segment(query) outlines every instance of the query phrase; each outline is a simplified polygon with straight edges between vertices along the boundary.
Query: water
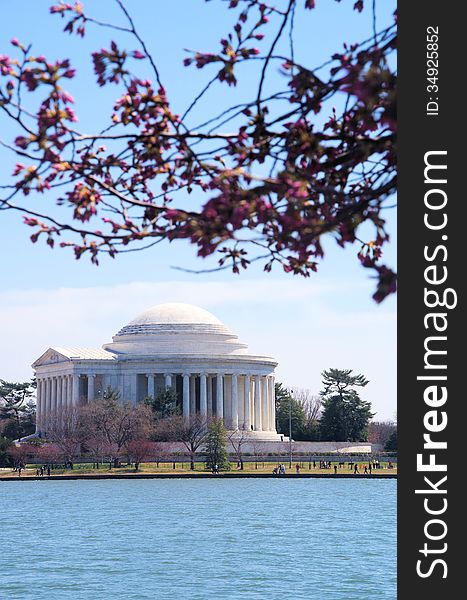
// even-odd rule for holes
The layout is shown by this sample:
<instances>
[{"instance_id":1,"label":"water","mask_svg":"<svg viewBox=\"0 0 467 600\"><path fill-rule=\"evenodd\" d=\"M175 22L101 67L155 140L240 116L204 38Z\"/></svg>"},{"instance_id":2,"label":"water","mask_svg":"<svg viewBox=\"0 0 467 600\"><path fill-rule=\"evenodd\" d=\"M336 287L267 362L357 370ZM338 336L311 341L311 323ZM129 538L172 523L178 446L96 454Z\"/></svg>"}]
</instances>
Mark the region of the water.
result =
<instances>
[{"instance_id":1,"label":"water","mask_svg":"<svg viewBox=\"0 0 467 600\"><path fill-rule=\"evenodd\" d=\"M1 516L0 514L0 600L108 600L113 599L150 600L284 600L374 600L395 598L396 522L396 481L386 480L278 479L261 480L193 480L49 481L0 483Z\"/></svg>"}]
</instances>

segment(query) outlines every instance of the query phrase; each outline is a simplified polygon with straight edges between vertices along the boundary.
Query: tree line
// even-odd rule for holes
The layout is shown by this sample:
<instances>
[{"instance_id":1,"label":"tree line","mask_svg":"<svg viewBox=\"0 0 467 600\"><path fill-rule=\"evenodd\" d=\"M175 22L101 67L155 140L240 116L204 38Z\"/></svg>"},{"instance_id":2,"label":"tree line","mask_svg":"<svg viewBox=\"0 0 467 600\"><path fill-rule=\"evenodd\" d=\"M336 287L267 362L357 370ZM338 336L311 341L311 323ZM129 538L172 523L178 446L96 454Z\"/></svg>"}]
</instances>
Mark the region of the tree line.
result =
<instances>
[{"instance_id":1,"label":"tree line","mask_svg":"<svg viewBox=\"0 0 467 600\"><path fill-rule=\"evenodd\" d=\"M323 388L318 395L314 395L308 390L286 387L280 383L276 383L276 426L278 432L288 436L291 430L293 440L302 441L327 441L331 442L346 441L350 442L367 441L382 445L386 451L397 451L397 435L395 423L372 421L374 414L371 409L371 403L360 398L357 388L365 387L369 381L361 374L354 375L350 369L344 370L332 368L323 372Z\"/></svg>"},{"instance_id":2,"label":"tree line","mask_svg":"<svg viewBox=\"0 0 467 600\"><path fill-rule=\"evenodd\" d=\"M122 458L134 463L136 470L144 460L160 461L171 455L166 443L176 443L182 446L193 470L196 456L203 454L209 467L228 465L226 445L228 440L241 468L243 467L243 450L246 443L255 446L254 436L250 430L227 432L221 420L203 418L200 414L187 417L181 415L174 388L165 389L137 404L128 403L121 399L119 392L109 386L100 399L79 407L68 408L49 415L45 424L45 438L13 447L10 442L35 432L34 382L19 384L0 381L0 460L1 464L25 462L28 456L46 464L64 463L71 466L79 455L87 456L97 467L107 461L110 466L117 465ZM330 369L323 372L323 388L319 395L314 395L308 390L286 387L280 383L276 383L276 430L285 436L291 431L293 441L368 441L381 444L388 451L397 451L397 430L392 422L372 422L371 404L361 399L356 389L367 386L368 380L361 374L354 375L351 370ZM255 455L260 453L258 449L252 448Z\"/></svg>"},{"instance_id":3,"label":"tree line","mask_svg":"<svg viewBox=\"0 0 467 600\"><path fill-rule=\"evenodd\" d=\"M155 398L147 397L144 402L133 404L122 400L118 391L109 386L105 391L102 398L82 406L68 408L49 414L44 424L44 439L36 438L19 445L11 444L3 450L11 463L17 467L30 460L47 465L63 464L72 469L77 457L86 457L97 467L107 462L110 468L118 466L122 460L132 463L137 471L142 462L149 460L159 462L172 454L167 442L176 442L182 445L190 460L190 468L194 469L196 456L202 451L208 468L225 468L229 465L226 447L227 434L222 421L215 419L208 420L198 415L182 417L176 404L176 394L174 389L163 390Z\"/></svg>"},{"instance_id":4,"label":"tree line","mask_svg":"<svg viewBox=\"0 0 467 600\"><path fill-rule=\"evenodd\" d=\"M11 445L12 440L17 440L34 433L36 420L35 392L36 384L35 379L27 382L10 382L0 379L0 467L8 465L11 461L7 453L8 449Z\"/></svg>"}]
</instances>

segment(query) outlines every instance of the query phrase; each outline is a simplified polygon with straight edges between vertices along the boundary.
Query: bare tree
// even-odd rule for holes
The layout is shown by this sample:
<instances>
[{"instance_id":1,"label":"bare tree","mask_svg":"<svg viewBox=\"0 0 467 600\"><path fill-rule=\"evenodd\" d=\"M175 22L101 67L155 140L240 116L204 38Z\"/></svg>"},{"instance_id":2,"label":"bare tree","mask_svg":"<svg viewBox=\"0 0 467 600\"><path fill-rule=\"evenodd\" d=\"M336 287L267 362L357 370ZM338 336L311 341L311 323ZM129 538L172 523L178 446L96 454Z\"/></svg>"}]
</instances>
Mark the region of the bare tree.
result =
<instances>
[{"instance_id":1,"label":"bare tree","mask_svg":"<svg viewBox=\"0 0 467 600\"><path fill-rule=\"evenodd\" d=\"M396 425L393 421L387 420L389 421L370 421L368 429L368 437L369 441L373 444L380 444L384 446L393 432L396 430Z\"/></svg>"},{"instance_id":2,"label":"bare tree","mask_svg":"<svg viewBox=\"0 0 467 600\"><path fill-rule=\"evenodd\" d=\"M111 470L113 465L118 466L119 459L121 455L121 451L120 451L115 443L106 439L103 446L104 458L109 464L109 469Z\"/></svg>"},{"instance_id":3,"label":"bare tree","mask_svg":"<svg viewBox=\"0 0 467 600\"><path fill-rule=\"evenodd\" d=\"M11 459L13 463L15 470L19 468L23 468L25 465L29 456L35 453L35 447L29 444L20 444L16 445L14 444L8 448L7 452Z\"/></svg>"},{"instance_id":4,"label":"bare tree","mask_svg":"<svg viewBox=\"0 0 467 600\"><path fill-rule=\"evenodd\" d=\"M55 444L51 443L46 443L39 447L36 451L35 455L37 460L45 465L53 467L55 465L59 462L62 456L62 452L59 447Z\"/></svg>"},{"instance_id":5,"label":"bare tree","mask_svg":"<svg viewBox=\"0 0 467 600\"><path fill-rule=\"evenodd\" d=\"M188 452L190 459L190 469L194 471L195 465L195 456L199 449L202 448L205 442L207 433L207 420L199 415L194 415L189 417L177 416L178 415L165 419L168 433L168 438L173 441L178 441L182 443Z\"/></svg>"},{"instance_id":6,"label":"bare tree","mask_svg":"<svg viewBox=\"0 0 467 600\"><path fill-rule=\"evenodd\" d=\"M139 471L139 466L143 461L147 460L152 457L154 448L153 450L154 443L149 440L145 439L135 439L129 441L126 446L126 450L128 454L129 458L129 462L133 462L135 466L135 471Z\"/></svg>"},{"instance_id":7,"label":"bare tree","mask_svg":"<svg viewBox=\"0 0 467 600\"><path fill-rule=\"evenodd\" d=\"M127 403L120 403L115 397L104 397L103 399L91 403L82 408L82 427L89 437L101 437L107 445L107 449L115 447L113 452L115 458L131 440L150 437L152 430L152 413L150 408L143 404L134 405Z\"/></svg>"},{"instance_id":8,"label":"bare tree","mask_svg":"<svg viewBox=\"0 0 467 600\"><path fill-rule=\"evenodd\" d=\"M54 412L48 415L46 425L47 437L48 441L54 443L61 453L64 463L69 465L72 470L73 464L76 457L80 451L80 445L82 440L80 422L80 413L75 407L68 407L58 411Z\"/></svg>"},{"instance_id":9,"label":"bare tree","mask_svg":"<svg viewBox=\"0 0 467 600\"><path fill-rule=\"evenodd\" d=\"M171 446L167 447L167 442L155 441L152 446L152 452L151 457L156 463L156 467L159 468L160 461L162 460L170 455L170 447Z\"/></svg>"},{"instance_id":10,"label":"bare tree","mask_svg":"<svg viewBox=\"0 0 467 600\"><path fill-rule=\"evenodd\" d=\"M107 443L105 437L99 432L85 436L85 450L91 459L92 458L96 468L99 469L99 465L103 463L107 455Z\"/></svg>"},{"instance_id":11,"label":"bare tree","mask_svg":"<svg viewBox=\"0 0 467 600\"><path fill-rule=\"evenodd\" d=\"M151 409L147 406L139 403L135 406L127 404L128 405L122 405L121 410L114 415L113 440L119 451L121 450L131 441L147 437L152 433L152 414Z\"/></svg>"},{"instance_id":12,"label":"bare tree","mask_svg":"<svg viewBox=\"0 0 467 600\"><path fill-rule=\"evenodd\" d=\"M243 428L238 430L229 432L228 437L229 440L236 457L237 461L240 465L240 469L243 470L244 468L243 455L243 449L246 443L248 443L251 439L251 434L249 429Z\"/></svg>"},{"instance_id":13,"label":"bare tree","mask_svg":"<svg viewBox=\"0 0 467 600\"><path fill-rule=\"evenodd\" d=\"M258 469L258 462L263 458L264 460L264 443L258 440L254 439L253 440L251 444L252 451L255 459L255 469Z\"/></svg>"},{"instance_id":14,"label":"bare tree","mask_svg":"<svg viewBox=\"0 0 467 600\"><path fill-rule=\"evenodd\" d=\"M311 390L304 388L290 387L289 391L294 399L298 401L304 410L307 421L312 422L319 420L322 406L322 398L318 395L314 394Z\"/></svg>"}]
</instances>

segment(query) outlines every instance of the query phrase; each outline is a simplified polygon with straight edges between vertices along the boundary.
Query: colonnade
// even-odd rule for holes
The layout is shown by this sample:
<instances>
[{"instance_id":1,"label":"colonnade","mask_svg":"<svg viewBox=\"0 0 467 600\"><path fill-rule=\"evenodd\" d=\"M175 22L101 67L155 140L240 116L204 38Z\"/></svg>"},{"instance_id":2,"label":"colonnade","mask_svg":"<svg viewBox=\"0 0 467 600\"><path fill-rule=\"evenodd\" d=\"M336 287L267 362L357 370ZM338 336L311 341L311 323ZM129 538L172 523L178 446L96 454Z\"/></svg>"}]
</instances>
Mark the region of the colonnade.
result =
<instances>
[{"instance_id":1,"label":"colonnade","mask_svg":"<svg viewBox=\"0 0 467 600\"><path fill-rule=\"evenodd\" d=\"M242 429L258 431L275 431L275 394L274 377L270 375L230 374L219 373L182 373L182 415L187 416L198 414L208 418L212 416L223 419L227 428L231 430ZM153 374L148 374L148 395L154 396L154 391L152 387L154 380ZM165 374L165 388L173 387L173 374ZM199 381L199 392L197 395L196 384L197 377Z\"/></svg>"},{"instance_id":2,"label":"colonnade","mask_svg":"<svg viewBox=\"0 0 467 600\"><path fill-rule=\"evenodd\" d=\"M79 404L79 375L66 374L54 376L37 378L37 430L41 431L44 429L47 417L62 410L70 408Z\"/></svg>"},{"instance_id":3,"label":"colonnade","mask_svg":"<svg viewBox=\"0 0 467 600\"><path fill-rule=\"evenodd\" d=\"M245 374L213 372L194 373L184 372L125 373L124 377L130 378L130 394L122 393L122 399L137 402L138 377L142 376L147 378L146 395L156 397L156 377L162 375L165 388L176 387L177 375L182 378L180 394L182 413L186 417L198 414L207 418L212 417L223 418L228 430L243 429L257 431L275 431L275 391L273 375ZM37 431L43 431L46 427L47 418L51 415L95 399L97 374L86 375L70 374L37 377ZM87 385L80 386L80 377L87 378Z\"/></svg>"}]
</instances>

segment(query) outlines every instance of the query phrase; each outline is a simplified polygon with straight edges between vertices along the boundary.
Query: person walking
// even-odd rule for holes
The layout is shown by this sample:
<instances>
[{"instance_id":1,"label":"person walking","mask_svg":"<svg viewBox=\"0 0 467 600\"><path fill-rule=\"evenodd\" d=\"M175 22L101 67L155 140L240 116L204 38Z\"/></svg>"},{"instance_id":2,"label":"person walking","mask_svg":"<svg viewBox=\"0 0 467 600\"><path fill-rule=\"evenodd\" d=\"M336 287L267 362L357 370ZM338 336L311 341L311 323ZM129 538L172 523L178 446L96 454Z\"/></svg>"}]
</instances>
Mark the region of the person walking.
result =
<instances>
[{"instance_id":1,"label":"person walking","mask_svg":"<svg viewBox=\"0 0 467 600\"><path fill-rule=\"evenodd\" d=\"M296 474L299 475L300 473L300 466L297 462L296 467Z\"/></svg>"},{"instance_id":2,"label":"person walking","mask_svg":"<svg viewBox=\"0 0 467 600\"><path fill-rule=\"evenodd\" d=\"M334 465L334 474L337 475L337 471L338 469L337 465Z\"/></svg>"},{"instance_id":3,"label":"person walking","mask_svg":"<svg viewBox=\"0 0 467 600\"><path fill-rule=\"evenodd\" d=\"M359 473L358 469L358 465L359 464L355 463L354 470L354 474L358 474Z\"/></svg>"}]
</instances>

